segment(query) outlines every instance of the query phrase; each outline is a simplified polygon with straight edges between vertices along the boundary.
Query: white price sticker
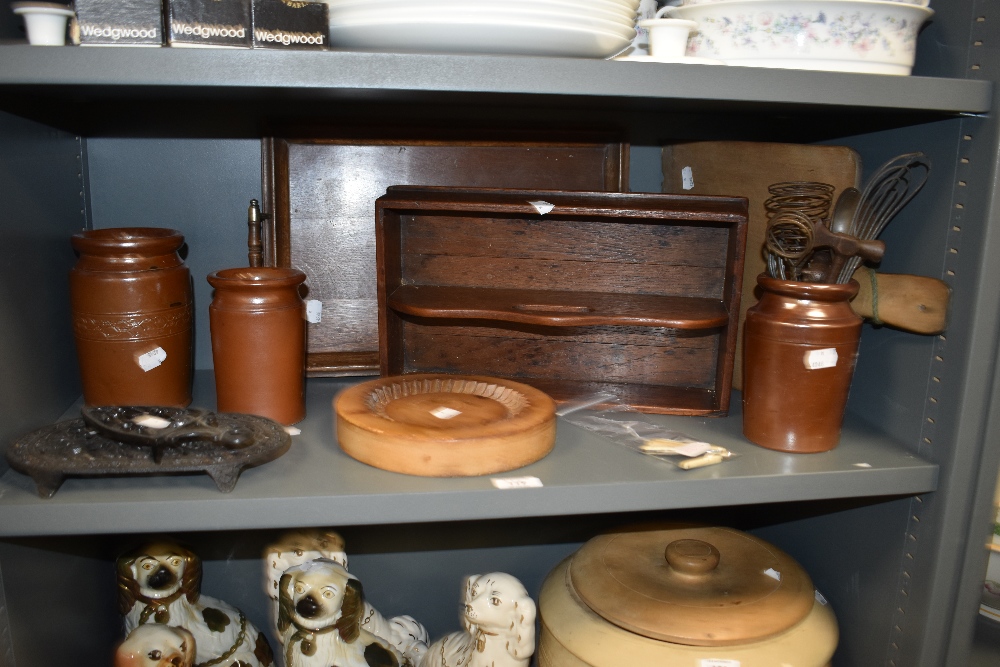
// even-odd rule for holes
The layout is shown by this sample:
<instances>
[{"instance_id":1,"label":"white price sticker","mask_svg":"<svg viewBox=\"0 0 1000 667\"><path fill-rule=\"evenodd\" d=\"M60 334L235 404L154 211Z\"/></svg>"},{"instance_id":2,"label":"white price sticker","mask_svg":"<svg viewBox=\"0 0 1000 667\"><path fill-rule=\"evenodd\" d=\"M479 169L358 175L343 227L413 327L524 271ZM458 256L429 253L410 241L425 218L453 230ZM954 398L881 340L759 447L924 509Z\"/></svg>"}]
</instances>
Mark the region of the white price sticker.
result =
<instances>
[{"instance_id":1,"label":"white price sticker","mask_svg":"<svg viewBox=\"0 0 1000 667\"><path fill-rule=\"evenodd\" d=\"M448 407L442 406L429 411L432 415L440 419L445 420L451 419L463 413L459 411Z\"/></svg>"},{"instance_id":2,"label":"white price sticker","mask_svg":"<svg viewBox=\"0 0 1000 667\"><path fill-rule=\"evenodd\" d=\"M741 663L739 660L725 659L701 659L700 662L699 667L741 667Z\"/></svg>"},{"instance_id":3,"label":"white price sticker","mask_svg":"<svg viewBox=\"0 0 1000 667\"><path fill-rule=\"evenodd\" d=\"M813 370L836 367L838 360L838 354L836 348L824 348L826 349L813 350L806 352L804 356L804 364L807 369Z\"/></svg>"},{"instance_id":4,"label":"white price sticker","mask_svg":"<svg viewBox=\"0 0 1000 667\"><path fill-rule=\"evenodd\" d=\"M320 300L311 299L306 301L306 319L308 322L313 324L320 323L322 318L322 311L323 305Z\"/></svg>"},{"instance_id":5,"label":"white price sticker","mask_svg":"<svg viewBox=\"0 0 1000 667\"><path fill-rule=\"evenodd\" d=\"M532 205L540 215L544 215L548 213L554 209L554 205L548 202L541 200L536 201L529 201L528 203Z\"/></svg>"},{"instance_id":6,"label":"white price sticker","mask_svg":"<svg viewBox=\"0 0 1000 667\"><path fill-rule=\"evenodd\" d=\"M825 606L828 604L828 600L817 590L815 590L815 599L820 605Z\"/></svg>"},{"instance_id":7,"label":"white price sticker","mask_svg":"<svg viewBox=\"0 0 1000 667\"><path fill-rule=\"evenodd\" d=\"M781 574L777 571L772 568L770 568L763 572L765 575L774 579L781 582Z\"/></svg>"},{"instance_id":8,"label":"white price sticker","mask_svg":"<svg viewBox=\"0 0 1000 667\"><path fill-rule=\"evenodd\" d=\"M132 420L132 422L141 426L153 429L161 429L171 425L170 421L161 417L149 414L136 415Z\"/></svg>"},{"instance_id":9,"label":"white price sticker","mask_svg":"<svg viewBox=\"0 0 1000 667\"><path fill-rule=\"evenodd\" d=\"M682 188L685 190L690 190L694 188L693 170L689 165L683 168L681 173L682 177Z\"/></svg>"},{"instance_id":10,"label":"white price sticker","mask_svg":"<svg viewBox=\"0 0 1000 667\"><path fill-rule=\"evenodd\" d=\"M135 359L144 372L148 372L153 369L158 367L166 360L167 356L165 351L160 347L157 348L139 356Z\"/></svg>"},{"instance_id":11,"label":"white price sticker","mask_svg":"<svg viewBox=\"0 0 1000 667\"><path fill-rule=\"evenodd\" d=\"M491 478L491 482L494 487L500 489L540 488L544 485L539 478L531 476L525 476L523 477Z\"/></svg>"}]
</instances>

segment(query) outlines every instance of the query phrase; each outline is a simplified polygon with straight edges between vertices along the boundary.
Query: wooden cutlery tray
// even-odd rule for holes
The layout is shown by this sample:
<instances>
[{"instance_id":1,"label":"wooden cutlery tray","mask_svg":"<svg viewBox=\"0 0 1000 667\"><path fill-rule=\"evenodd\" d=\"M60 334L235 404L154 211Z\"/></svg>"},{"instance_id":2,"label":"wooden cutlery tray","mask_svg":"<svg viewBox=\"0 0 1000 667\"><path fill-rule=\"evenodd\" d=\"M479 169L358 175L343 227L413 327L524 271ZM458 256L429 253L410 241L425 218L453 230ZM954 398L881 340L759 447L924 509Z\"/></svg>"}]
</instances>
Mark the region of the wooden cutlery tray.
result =
<instances>
[{"instance_id":1,"label":"wooden cutlery tray","mask_svg":"<svg viewBox=\"0 0 1000 667\"><path fill-rule=\"evenodd\" d=\"M624 403L644 412L693 415L725 415L728 409L744 259L748 204L744 198L625 193L414 187L391 187L376 203L380 369L383 375L435 372L490 375L519 379L564 402L600 391L611 391Z\"/></svg>"}]
</instances>

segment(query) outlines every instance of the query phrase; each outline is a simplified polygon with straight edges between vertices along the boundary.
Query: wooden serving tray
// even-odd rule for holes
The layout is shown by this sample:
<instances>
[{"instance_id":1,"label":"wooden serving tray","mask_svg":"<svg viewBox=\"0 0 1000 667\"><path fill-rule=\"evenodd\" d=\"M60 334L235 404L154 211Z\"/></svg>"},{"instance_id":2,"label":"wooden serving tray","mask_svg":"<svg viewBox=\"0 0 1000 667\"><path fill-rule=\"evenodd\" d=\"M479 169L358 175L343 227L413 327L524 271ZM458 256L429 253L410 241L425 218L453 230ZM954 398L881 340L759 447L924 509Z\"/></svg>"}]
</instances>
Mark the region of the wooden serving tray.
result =
<instances>
[{"instance_id":1,"label":"wooden serving tray","mask_svg":"<svg viewBox=\"0 0 1000 667\"><path fill-rule=\"evenodd\" d=\"M337 439L342 449L355 459L382 469L420 476L474 476L506 471L525 466L545 456L553 447L556 433L555 402L541 391L518 382L483 376L457 376L437 374L419 374L402 377L381 378L356 385L340 393L334 401Z\"/></svg>"},{"instance_id":2,"label":"wooden serving tray","mask_svg":"<svg viewBox=\"0 0 1000 667\"><path fill-rule=\"evenodd\" d=\"M434 372L479 374L519 379L562 401L610 390L623 402L643 411L676 414L721 415L727 413L741 288L747 216L746 199L645 194L415 187L392 187L376 202L380 349L382 375Z\"/></svg>"},{"instance_id":3,"label":"wooden serving tray","mask_svg":"<svg viewBox=\"0 0 1000 667\"><path fill-rule=\"evenodd\" d=\"M323 302L323 321L309 325L306 370L310 376L376 375L379 367L376 284L374 202L390 186L404 184L479 187L533 187L612 191L628 189L628 145L596 134L549 134L544 137L508 133L446 134L439 130L383 130L348 131L334 138L263 140L264 262L267 266L294 267L307 273L308 298Z\"/></svg>"}]
</instances>

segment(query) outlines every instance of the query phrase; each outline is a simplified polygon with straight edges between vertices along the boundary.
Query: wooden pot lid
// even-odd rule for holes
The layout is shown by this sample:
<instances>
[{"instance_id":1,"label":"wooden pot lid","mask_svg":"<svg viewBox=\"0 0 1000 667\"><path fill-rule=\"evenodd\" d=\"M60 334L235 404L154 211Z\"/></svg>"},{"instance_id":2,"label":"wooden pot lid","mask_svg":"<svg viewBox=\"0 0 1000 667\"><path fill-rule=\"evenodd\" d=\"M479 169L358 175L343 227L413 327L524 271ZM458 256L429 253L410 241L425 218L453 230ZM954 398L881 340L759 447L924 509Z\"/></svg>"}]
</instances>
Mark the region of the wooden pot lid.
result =
<instances>
[{"instance_id":1,"label":"wooden pot lid","mask_svg":"<svg viewBox=\"0 0 1000 667\"><path fill-rule=\"evenodd\" d=\"M782 633L803 620L813 606L814 590L808 575L791 557L766 542L741 531L717 527L660 525L598 536L584 545L574 557L570 568L573 587L589 607L607 621L641 635L665 641L694 646L726 646L756 641Z\"/></svg>"},{"instance_id":2,"label":"wooden pot lid","mask_svg":"<svg viewBox=\"0 0 1000 667\"><path fill-rule=\"evenodd\" d=\"M530 386L510 380L483 376L461 376L442 374L414 374L373 380L356 385L340 393L335 399L336 435L343 450L355 459L385 470L423 476L475 476L516 469L544 457L552 448L555 438L555 403L548 395Z\"/></svg>"}]
</instances>

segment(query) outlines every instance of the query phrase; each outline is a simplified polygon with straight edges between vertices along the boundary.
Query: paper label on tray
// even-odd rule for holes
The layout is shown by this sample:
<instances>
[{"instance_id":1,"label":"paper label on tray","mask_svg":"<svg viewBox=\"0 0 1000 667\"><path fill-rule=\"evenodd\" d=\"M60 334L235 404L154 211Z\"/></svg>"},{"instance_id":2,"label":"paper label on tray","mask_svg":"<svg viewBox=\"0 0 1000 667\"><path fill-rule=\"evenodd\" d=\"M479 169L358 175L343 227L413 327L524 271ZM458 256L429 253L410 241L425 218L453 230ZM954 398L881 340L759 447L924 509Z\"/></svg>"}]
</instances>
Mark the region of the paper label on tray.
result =
<instances>
[{"instance_id":1,"label":"paper label on tray","mask_svg":"<svg viewBox=\"0 0 1000 667\"><path fill-rule=\"evenodd\" d=\"M507 490L508 489L533 488L539 488L543 487L543 483L539 478L531 476L526 476L522 477L491 478L491 483L495 488Z\"/></svg>"},{"instance_id":2,"label":"paper label on tray","mask_svg":"<svg viewBox=\"0 0 1000 667\"><path fill-rule=\"evenodd\" d=\"M429 411L432 415L440 419L445 420L451 419L461 414L461 412L459 411L448 407L442 406Z\"/></svg>"},{"instance_id":3,"label":"paper label on tray","mask_svg":"<svg viewBox=\"0 0 1000 667\"><path fill-rule=\"evenodd\" d=\"M528 203L532 205L537 211L540 215L544 215L548 213L554 209L554 205L548 202L541 200L536 201L529 201Z\"/></svg>"},{"instance_id":4,"label":"paper label on tray","mask_svg":"<svg viewBox=\"0 0 1000 667\"><path fill-rule=\"evenodd\" d=\"M309 323L316 324L321 322L322 318L322 309L323 305L320 300L311 299L306 301L306 319Z\"/></svg>"},{"instance_id":5,"label":"paper label on tray","mask_svg":"<svg viewBox=\"0 0 1000 667\"><path fill-rule=\"evenodd\" d=\"M701 659L699 663L699 667L741 667L741 663L739 660L725 659Z\"/></svg>"},{"instance_id":6,"label":"paper label on tray","mask_svg":"<svg viewBox=\"0 0 1000 667\"><path fill-rule=\"evenodd\" d=\"M813 370L836 367L838 360L838 354L836 348L824 348L826 349L813 350L806 352L804 356L804 364L807 369Z\"/></svg>"},{"instance_id":7,"label":"paper label on tray","mask_svg":"<svg viewBox=\"0 0 1000 667\"><path fill-rule=\"evenodd\" d=\"M689 166L687 166L682 169L681 175L682 177L682 188L685 190L690 190L694 188L693 169Z\"/></svg>"},{"instance_id":8,"label":"paper label on tray","mask_svg":"<svg viewBox=\"0 0 1000 667\"><path fill-rule=\"evenodd\" d=\"M138 356L135 360L145 373L161 365L163 361L167 358L166 352L160 347Z\"/></svg>"}]
</instances>

